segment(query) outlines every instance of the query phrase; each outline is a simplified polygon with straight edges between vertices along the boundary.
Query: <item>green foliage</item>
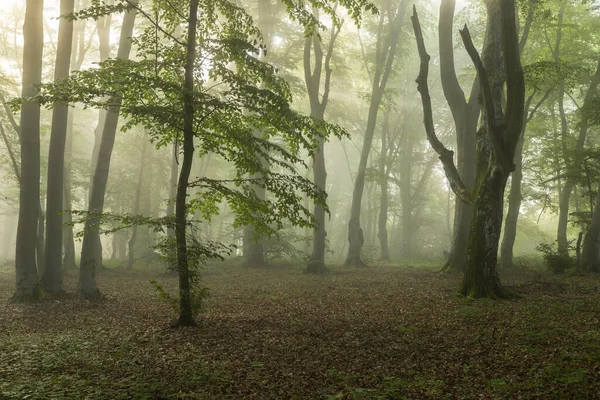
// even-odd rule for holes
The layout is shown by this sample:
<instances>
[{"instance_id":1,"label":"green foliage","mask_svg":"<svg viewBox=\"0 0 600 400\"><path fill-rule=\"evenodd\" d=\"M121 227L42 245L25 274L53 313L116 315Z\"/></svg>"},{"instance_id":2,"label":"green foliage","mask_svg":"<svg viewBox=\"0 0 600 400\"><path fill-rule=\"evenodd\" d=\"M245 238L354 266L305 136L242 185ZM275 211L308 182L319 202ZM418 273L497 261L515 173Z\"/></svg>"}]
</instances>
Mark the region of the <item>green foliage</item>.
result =
<instances>
[{"instance_id":1,"label":"green foliage","mask_svg":"<svg viewBox=\"0 0 600 400\"><path fill-rule=\"evenodd\" d=\"M543 243L539 244L536 248L536 250L542 253L545 265L547 269L551 271L555 274L561 274L570 269L575 268L575 260L567 254L561 253L557 250L556 242L552 243L553 244ZM569 242L569 246L572 250L572 245L573 241Z\"/></svg>"},{"instance_id":2,"label":"green foliage","mask_svg":"<svg viewBox=\"0 0 600 400\"><path fill-rule=\"evenodd\" d=\"M276 234L286 221L296 226L314 226L314 220L309 209L302 204L304 196L326 208L326 194L299 173L298 169L307 167L303 160L312 155L318 140L332 136L343 137L347 133L339 127L298 113L291 108L291 94L289 86L278 74L275 67L262 60L265 50L260 32L244 9L232 1L200 1L198 42L193 100L196 149L200 156L210 153L216 155L233 167L234 173L229 179L216 179L205 176L193 180L189 186L197 189L197 197L189 201L189 211L198 211L205 221L219 213L219 205L225 202L234 213L234 227L253 225L260 235ZM81 103L85 107L116 109L125 117L124 131L141 125L159 148L181 139L184 109L181 91L185 56L184 37L176 34L180 25L187 22L181 14L162 2L154 2L150 15L160 14L161 29L150 23L133 41L138 54L135 60L110 59L98 64L98 68L77 71L61 82L42 85L35 100L48 107L58 103ZM361 8L373 10L369 2L346 2L351 15L357 22ZM105 13L103 2L94 1L91 9L77 16L82 18L97 17ZM314 4L328 13L334 13L333 4L319 2ZM257 197L255 187L264 187L267 192L266 200ZM127 0L119 0L114 7L130 4ZM292 8L300 5L287 1L288 6Z\"/></svg>"}]
</instances>

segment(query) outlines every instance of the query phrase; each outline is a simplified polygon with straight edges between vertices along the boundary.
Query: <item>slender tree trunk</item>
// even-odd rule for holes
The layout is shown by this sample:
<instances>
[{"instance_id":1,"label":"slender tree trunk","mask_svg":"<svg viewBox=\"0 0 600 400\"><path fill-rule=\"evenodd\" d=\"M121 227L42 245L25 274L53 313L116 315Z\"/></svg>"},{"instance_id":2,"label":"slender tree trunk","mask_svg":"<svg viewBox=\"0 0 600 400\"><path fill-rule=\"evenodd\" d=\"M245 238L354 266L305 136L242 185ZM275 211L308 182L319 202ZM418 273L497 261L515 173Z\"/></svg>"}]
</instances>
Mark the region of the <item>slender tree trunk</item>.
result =
<instances>
[{"instance_id":1,"label":"slender tree trunk","mask_svg":"<svg viewBox=\"0 0 600 400\"><path fill-rule=\"evenodd\" d=\"M412 256L413 223L412 225L413 203L413 197L411 192L412 180L412 171L414 144L413 140L409 138L403 147L402 152L403 154L400 163L401 173L399 179L400 187L401 211L402 209L401 220L401 249L402 257L409 260Z\"/></svg>"},{"instance_id":2,"label":"slender tree trunk","mask_svg":"<svg viewBox=\"0 0 600 400\"><path fill-rule=\"evenodd\" d=\"M326 241L327 233L325 227L326 222L325 213L325 208L321 205L315 205L313 212L317 226L314 230L313 237L311 263L308 269L317 273L326 271L325 261ZM324 139L319 139L317 148L315 152L313 169L314 183L319 189L325 191L327 175L325 162L324 145Z\"/></svg>"},{"instance_id":3,"label":"slender tree trunk","mask_svg":"<svg viewBox=\"0 0 600 400\"><path fill-rule=\"evenodd\" d=\"M166 213L166 217L174 217L175 213L175 205L177 189L178 170L179 168L178 164L179 146L179 141L174 141L173 145L171 167L170 176L169 195L169 199L167 204ZM167 237L171 240L175 240L175 234L174 229L172 224L167 227ZM176 271L177 267L175 260L168 267L174 272Z\"/></svg>"},{"instance_id":4,"label":"slender tree trunk","mask_svg":"<svg viewBox=\"0 0 600 400\"><path fill-rule=\"evenodd\" d=\"M521 184L523 178L522 159L522 152L524 141L524 136L522 135L517 146L514 159L515 169L512 174L511 179L510 193L508 199L509 204L504 226L504 231L501 244L500 259L503 268L513 268L513 251L517 230L517 223L520 210L520 206L522 201Z\"/></svg>"},{"instance_id":5,"label":"slender tree trunk","mask_svg":"<svg viewBox=\"0 0 600 400\"><path fill-rule=\"evenodd\" d=\"M85 225L85 234L83 239L78 294L80 298L94 298L100 296L95 277L96 271L102 264L102 253L99 230L100 218L99 214L103 213L104 200L112 152L118 123L120 98L115 98L115 104L107 112L97 164L95 169L93 183L90 194L90 201L88 209L91 214L87 219ZM133 10L125 14L121 31L117 59L128 59L131 48L131 39L136 14ZM137 4L137 0L132 0L132 3Z\"/></svg>"},{"instance_id":6,"label":"slender tree trunk","mask_svg":"<svg viewBox=\"0 0 600 400\"><path fill-rule=\"evenodd\" d=\"M100 63L110 58L110 37L112 17L113 16L110 15L99 18L96 22L96 28L99 45ZM96 126L94 130L94 141L90 166L91 174L90 179L90 183L88 192L91 193L91 188L93 185L93 180L101 144L107 112L103 109L100 109ZM109 0L108 3L113 3Z\"/></svg>"},{"instance_id":7,"label":"slender tree trunk","mask_svg":"<svg viewBox=\"0 0 600 400\"><path fill-rule=\"evenodd\" d=\"M381 254L380 255L380 260L389 261L390 259L388 241L387 223L388 217L388 172L386 166L387 166L388 148L387 138L389 133L389 112L384 113L384 120L382 129L381 146L381 153L379 165L379 169L381 184L381 189L380 204L378 222L378 238L379 238Z\"/></svg>"},{"instance_id":8,"label":"slender tree trunk","mask_svg":"<svg viewBox=\"0 0 600 400\"><path fill-rule=\"evenodd\" d=\"M40 202L40 103L27 102L22 105L20 126L21 134L21 172L19 217L17 231L15 269L16 267L16 289L13 297L14 301L21 301L40 298L43 294L36 265L36 242L32 239L37 237L37 232ZM41 83L42 67L42 57L44 40L43 35L43 0L26 0L26 9L23 30L24 47L23 54L23 64L22 97L33 97L37 92L35 85Z\"/></svg>"},{"instance_id":9,"label":"slender tree trunk","mask_svg":"<svg viewBox=\"0 0 600 400\"><path fill-rule=\"evenodd\" d=\"M72 187L71 182L72 160L73 135L74 117L74 109L70 107L68 113L65 152L64 183L64 195L63 210L72 211L72 200L71 193ZM76 269L74 234L72 223L72 216L70 212L63 213L63 245L64 249L63 266L63 272ZM86 20L74 21L73 46L73 50L71 53L71 70L79 70L85 58L89 45L86 47L85 36ZM77 1L77 11L87 7L88 0Z\"/></svg>"},{"instance_id":10,"label":"slender tree trunk","mask_svg":"<svg viewBox=\"0 0 600 400\"><path fill-rule=\"evenodd\" d=\"M144 182L144 173L146 165L147 140L144 136L142 139L143 141L139 173L138 178L138 182L136 188L134 205L133 214L138 216L140 212L140 207L141 195ZM134 224L130 238L128 242L128 260L127 269L133 269L133 265L135 260L135 251L134 251L136 242L138 226Z\"/></svg>"},{"instance_id":11,"label":"slender tree trunk","mask_svg":"<svg viewBox=\"0 0 600 400\"><path fill-rule=\"evenodd\" d=\"M73 121L73 109L71 109L68 116L66 146L65 151L64 186L63 191L64 195L63 200L63 207L67 212L63 213L63 245L64 249L63 266L63 272L64 272L76 269L75 251L73 225L71 225L72 221L72 217L69 211L72 211L71 184L71 171L72 149Z\"/></svg>"},{"instance_id":12,"label":"slender tree trunk","mask_svg":"<svg viewBox=\"0 0 600 400\"><path fill-rule=\"evenodd\" d=\"M45 266L41 281L46 291L55 294L61 293L63 289L62 274L62 261L63 219L62 215L63 205L65 149L69 108L67 104L55 104L53 108L51 133L48 160L47 195L46 213L47 217L46 226ZM71 57L73 34L73 22L61 17L59 25L57 51L54 78L55 82L68 77ZM65 15L74 12L74 0L60 0L60 14Z\"/></svg>"},{"instance_id":13,"label":"slender tree trunk","mask_svg":"<svg viewBox=\"0 0 600 400\"><path fill-rule=\"evenodd\" d=\"M183 160L177 188L176 203L176 226L175 230L177 245L177 262L179 278L180 314L175 326L195 326L191 301L191 290L190 273L188 264L186 230L187 218L186 200L190 174L193 161L194 145L194 101L193 97L194 85L194 72L196 53L196 43L198 0L190 0L190 6L189 21L187 36L186 63L185 68L185 80L183 90L184 116L184 125Z\"/></svg>"},{"instance_id":14,"label":"slender tree trunk","mask_svg":"<svg viewBox=\"0 0 600 400\"><path fill-rule=\"evenodd\" d=\"M596 196L595 207L592 216L591 223L587 231L583 244L582 256L578 267L580 272L589 272L600 273L599 234L600 236L600 187Z\"/></svg>"}]
</instances>

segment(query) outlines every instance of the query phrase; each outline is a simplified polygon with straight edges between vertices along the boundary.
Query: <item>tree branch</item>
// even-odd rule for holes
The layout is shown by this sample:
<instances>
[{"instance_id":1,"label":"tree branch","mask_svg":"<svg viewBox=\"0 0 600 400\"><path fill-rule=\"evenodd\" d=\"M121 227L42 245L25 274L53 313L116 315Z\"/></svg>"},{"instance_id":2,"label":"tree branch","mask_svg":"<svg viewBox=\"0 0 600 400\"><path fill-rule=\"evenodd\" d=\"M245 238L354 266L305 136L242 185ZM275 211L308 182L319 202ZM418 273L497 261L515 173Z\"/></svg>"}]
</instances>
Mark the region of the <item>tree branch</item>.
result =
<instances>
[{"instance_id":1,"label":"tree branch","mask_svg":"<svg viewBox=\"0 0 600 400\"><path fill-rule=\"evenodd\" d=\"M453 160L453 151L446 148L436 135L433 118L431 99L428 86L428 76L430 56L427 53L420 24L415 6L413 6L413 15L411 19L417 43L418 51L420 59L420 67L419 74L416 81L418 85L418 90L421 94L424 116L424 124L428 140L433 148L439 156L439 158L443 165L446 176L454 193L459 198L468 204L473 204L472 193L467 189L460 176Z\"/></svg>"}]
</instances>

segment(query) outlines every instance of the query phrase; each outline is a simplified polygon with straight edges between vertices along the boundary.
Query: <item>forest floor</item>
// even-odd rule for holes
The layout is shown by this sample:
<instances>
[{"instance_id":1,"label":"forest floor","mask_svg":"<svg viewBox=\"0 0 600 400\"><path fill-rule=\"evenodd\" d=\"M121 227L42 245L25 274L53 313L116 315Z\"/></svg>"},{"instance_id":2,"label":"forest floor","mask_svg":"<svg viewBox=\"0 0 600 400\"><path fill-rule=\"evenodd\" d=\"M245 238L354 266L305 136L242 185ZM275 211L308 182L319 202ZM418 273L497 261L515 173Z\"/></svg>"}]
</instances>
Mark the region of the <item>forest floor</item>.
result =
<instances>
[{"instance_id":1,"label":"forest floor","mask_svg":"<svg viewBox=\"0 0 600 400\"><path fill-rule=\"evenodd\" d=\"M455 295L461 277L436 273L432 267L375 267L364 269L335 268L326 276L310 276L295 268L247 269L231 266L214 266L204 271L204 281L211 291L204 313L198 316L199 328L170 329L175 314L159 297L149 282L153 277L173 291L177 280L161 272L109 270L98 274L99 287L107 298L98 302L79 301L71 297L49 299L37 304L9 304L15 281L12 269L0 269L0 399L519 399L600 399L600 277L553 276L542 270L529 269L502 276L503 283L523 296L511 301L470 300ZM74 272L64 281L69 294L75 292L76 276Z\"/></svg>"}]
</instances>

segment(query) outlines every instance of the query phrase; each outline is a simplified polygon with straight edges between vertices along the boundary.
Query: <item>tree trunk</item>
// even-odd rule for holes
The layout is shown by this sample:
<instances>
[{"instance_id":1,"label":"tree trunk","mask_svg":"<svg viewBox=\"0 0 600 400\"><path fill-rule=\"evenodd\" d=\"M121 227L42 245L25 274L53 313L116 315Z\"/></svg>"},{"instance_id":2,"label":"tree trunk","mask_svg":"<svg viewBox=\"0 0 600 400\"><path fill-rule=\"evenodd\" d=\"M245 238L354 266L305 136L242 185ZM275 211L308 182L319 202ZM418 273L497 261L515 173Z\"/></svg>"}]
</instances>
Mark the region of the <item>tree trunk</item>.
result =
<instances>
[{"instance_id":1,"label":"tree trunk","mask_svg":"<svg viewBox=\"0 0 600 400\"><path fill-rule=\"evenodd\" d=\"M517 230L517 223L520 210L520 206L522 201L521 184L523 178L522 159L522 153L524 141L524 136L522 135L516 149L514 159L515 169L512 174L511 179L510 193L508 199L508 209L505 221L500 253L500 260L503 268L513 268L513 251Z\"/></svg>"},{"instance_id":2,"label":"tree trunk","mask_svg":"<svg viewBox=\"0 0 600 400\"><path fill-rule=\"evenodd\" d=\"M67 212L63 213L63 245L64 249L63 266L63 272L67 272L76 268L75 251L73 226L71 225L72 221L72 216L70 212L72 210L71 185L71 171L72 149L73 121L73 117L74 109L69 110L67 129L67 135L65 153L64 184L63 191L64 195L63 200L63 207Z\"/></svg>"},{"instance_id":3,"label":"tree trunk","mask_svg":"<svg viewBox=\"0 0 600 400\"><path fill-rule=\"evenodd\" d=\"M453 116L457 140L457 168L462 179L467 188L471 188L475 185L476 169L476 156L475 137L480 111L478 98L480 89L477 77L473 83L468 103L461 87L456 74L454 62L453 26L455 7L455 0L443 0L440 5L439 36L441 80L443 91ZM473 211L470 205L457 198L455 203L454 226L449 257L443 271L458 272L463 271L466 260L469 233Z\"/></svg>"},{"instance_id":4,"label":"tree trunk","mask_svg":"<svg viewBox=\"0 0 600 400\"><path fill-rule=\"evenodd\" d=\"M73 133L74 117L74 109L70 107L68 112L65 154L64 183L64 195L63 210L72 211L72 200L71 193L72 187L71 182L72 160ZM63 266L63 272L76 269L74 234L72 223L72 216L70 212L63 213L63 245L64 249ZM89 46L86 47L85 36L86 20L74 21L74 30L71 57L71 70L79 70L84 60ZM84 0L77 3L77 11L87 7L87 0Z\"/></svg>"},{"instance_id":5,"label":"tree trunk","mask_svg":"<svg viewBox=\"0 0 600 400\"><path fill-rule=\"evenodd\" d=\"M412 20L421 61L420 71L417 81L423 104L424 120L428 140L439 155L444 167L445 173L456 195L467 202L473 204L473 218L470 231L466 267L460 293L466 296L500 298L510 297L510 293L501 287L497 273L498 246L502 224L504 192L508 177L513 167L514 154L521 135L524 121L525 87L523 71L521 66L514 0L487 0L486 5L488 12L488 24L482 59L474 46L467 27L460 31L466 49L476 67L482 91L483 117L477 137L477 178L474 193L466 189L453 161L453 154L438 139L433 121L432 105L427 81L430 57L426 51L423 36L415 7ZM502 107L503 99L507 100L506 107ZM502 91L506 86L506 97Z\"/></svg>"},{"instance_id":6,"label":"tree trunk","mask_svg":"<svg viewBox=\"0 0 600 400\"><path fill-rule=\"evenodd\" d=\"M41 207L39 209L37 230L36 243L36 256L38 272L41 277L44 271L45 265L45 244L44 240L45 224L45 214Z\"/></svg>"},{"instance_id":7,"label":"tree trunk","mask_svg":"<svg viewBox=\"0 0 600 400\"><path fill-rule=\"evenodd\" d=\"M175 213L175 205L177 189L178 169L179 142L176 140L173 144L170 177L169 193L169 197L166 210L166 217L174 217ZM173 225L169 224L167 228L167 236L169 240L174 240L175 236ZM169 267L174 273L178 267L174 259Z\"/></svg>"},{"instance_id":8,"label":"tree trunk","mask_svg":"<svg viewBox=\"0 0 600 400\"><path fill-rule=\"evenodd\" d=\"M138 182L136 188L133 215L139 215L140 211L141 192L142 192L144 177L144 173L146 166L147 139L143 137L142 151L141 156L139 173L138 178ZM128 242L128 260L127 269L133 269L133 265L135 260L134 256L135 250L134 252L136 241L138 228L137 224L132 227L132 232L130 238Z\"/></svg>"},{"instance_id":9,"label":"tree trunk","mask_svg":"<svg viewBox=\"0 0 600 400\"><path fill-rule=\"evenodd\" d=\"M110 58L110 39L112 16L108 15L100 18L96 22L96 28L99 46L100 63ZM94 175L98 159L107 112L104 109L100 109L96 126L94 130L94 142L92 152L90 167L91 174L90 179L90 183L88 193L88 202L91 189L93 185Z\"/></svg>"},{"instance_id":10,"label":"tree trunk","mask_svg":"<svg viewBox=\"0 0 600 400\"><path fill-rule=\"evenodd\" d=\"M63 219L62 215L63 205L65 149L69 108L67 104L55 104L53 108L51 133L48 160L47 195L46 213L47 217L46 225L45 266L41 280L46 291L55 294L61 293L63 289L62 274L62 261ZM59 26L54 80L57 82L69 76L73 34L73 22L61 17ZM60 14L65 15L74 12L74 0L60 0Z\"/></svg>"},{"instance_id":11,"label":"tree trunk","mask_svg":"<svg viewBox=\"0 0 600 400\"><path fill-rule=\"evenodd\" d=\"M378 236L380 244L380 260L386 261L390 260L388 241L387 223L388 217L388 172L386 166L387 165L388 149L387 137L389 133L389 112L384 113L384 120L382 129L381 146L381 152L379 166L379 171L381 183L380 186L381 190L378 223Z\"/></svg>"},{"instance_id":12,"label":"tree trunk","mask_svg":"<svg viewBox=\"0 0 600 400\"><path fill-rule=\"evenodd\" d=\"M326 239L327 233L325 227L326 220L325 215L325 208L321 205L315 205L313 213L315 218L316 227L313 232L312 251L311 261L307 269L308 272L319 273L326 272L327 270L325 263ZM324 145L324 139L319 139L317 148L315 151L313 168L314 184L321 190L325 191L327 175L325 162Z\"/></svg>"},{"instance_id":13,"label":"tree trunk","mask_svg":"<svg viewBox=\"0 0 600 400\"><path fill-rule=\"evenodd\" d=\"M244 249L245 265L248 267L261 267L266 265L266 261L264 257L264 249L262 241L256 234L255 227L250 225L244 228ZM259 187L255 188L255 193L259 196L261 195L261 191ZM264 190L261 198L259 199L264 199Z\"/></svg>"},{"instance_id":14,"label":"tree trunk","mask_svg":"<svg viewBox=\"0 0 600 400\"><path fill-rule=\"evenodd\" d=\"M401 214L401 251L403 259L410 259L412 256L412 245L413 229L412 225L413 199L411 192L413 155L414 143L409 137L402 149L402 157L400 161L400 165L401 173L399 179L400 186Z\"/></svg>"},{"instance_id":15,"label":"tree trunk","mask_svg":"<svg viewBox=\"0 0 600 400\"><path fill-rule=\"evenodd\" d=\"M36 265L36 241L32 239L37 237L37 232L40 202L40 103L27 102L22 105L20 126L21 130L21 175L19 203L20 203L17 233L15 266L16 270L16 289L13 297L14 301L23 301L41 298L43 294ZM26 9L23 30L24 47L23 53L22 97L34 97L37 93L35 85L41 83L42 67L42 57L44 40L43 35L43 0L26 0Z\"/></svg>"},{"instance_id":16,"label":"tree trunk","mask_svg":"<svg viewBox=\"0 0 600 400\"><path fill-rule=\"evenodd\" d=\"M600 187L596 195L595 208L592 214L592 219L584 240L581 261L578 267L580 272L589 272L600 273L599 241L598 241L600 233Z\"/></svg>"},{"instance_id":17,"label":"tree trunk","mask_svg":"<svg viewBox=\"0 0 600 400\"><path fill-rule=\"evenodd\" d=\"M91 188L88 211L92 214L86 219L85 228L85 234L83 238L78 292L79 298L95 298L100 296L95 277L96 271L102 264L102 251L99 230L99 225L101 221L100 215L103 211L104 200L112 152L118 123L120 98L115 98L115 105L108 110L102 136L102 141L94 174L93 183ZM122 26L117 57L124 60L128 59L131 48L131 39L136 14L133 10L125 14ZM137 0L132 0L131 3L137 4Z\"/></svg>"},{"instance_id":18,"label":"tree trunk","mask_svg":"<svg viewBox=\"0 0 600 400\"><path fill-rule=\"evenodd\" d=\"M463 281L459 292L466 296L477 298L485 297L494 298L503 298L510 297L509 293L501 287L497 272L497 263L498 247L502 225L504 191L508 177L501 173L492 174L488 171L479 186L477 191L472 225L469 237L469 248Z\"/></svg>"},{"instance_id":19,"label":"tree trunk","mask_svg":"<svg viewBox=\"0 0 600 400\"><path fill-rule=\"evenodd\" d=\"M193 161L194 145L194 100L193 96L194 86L194 69L195 65L198 0L191 0L187 36L185 78L182 97L184 105L184 125L183 160L177 188L176 203L176 225L175 229L177 246L177 263L179 279L179 317L174 326L195 326L191 301L191 285L187 251L186 227L187 223L187 211L186 204L190 173Z\"/></svg>"}]
</instances>

